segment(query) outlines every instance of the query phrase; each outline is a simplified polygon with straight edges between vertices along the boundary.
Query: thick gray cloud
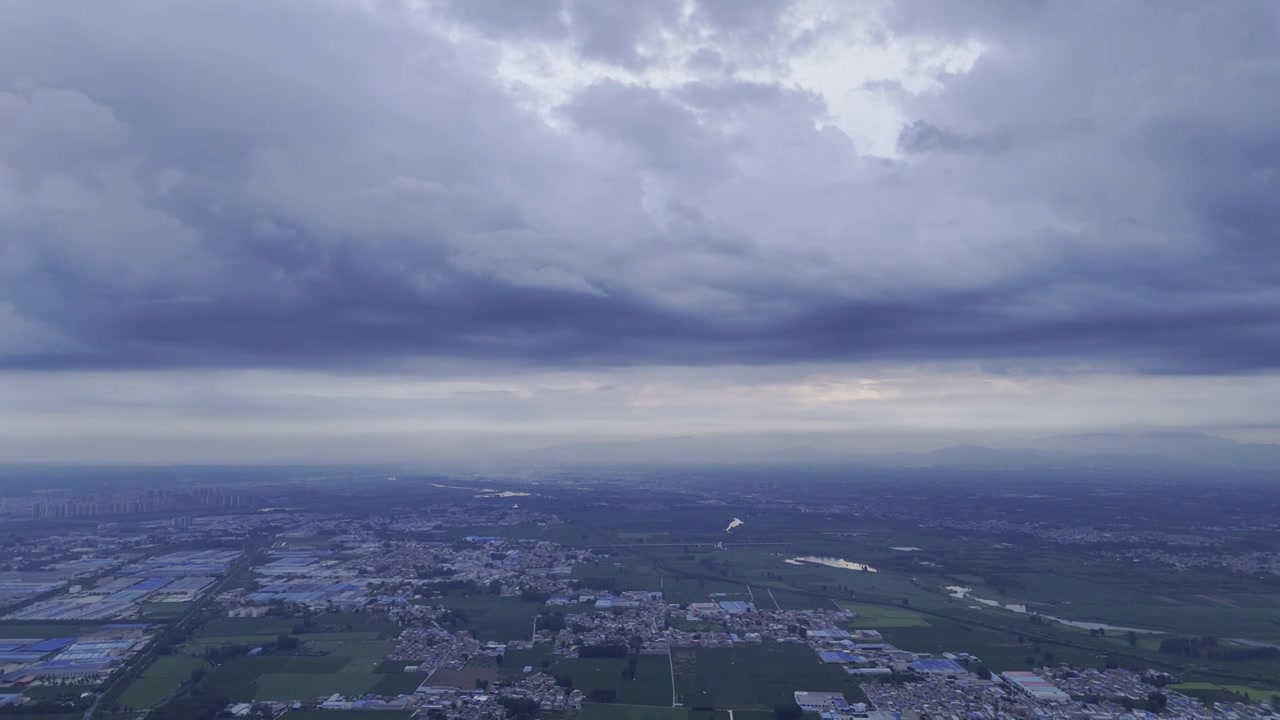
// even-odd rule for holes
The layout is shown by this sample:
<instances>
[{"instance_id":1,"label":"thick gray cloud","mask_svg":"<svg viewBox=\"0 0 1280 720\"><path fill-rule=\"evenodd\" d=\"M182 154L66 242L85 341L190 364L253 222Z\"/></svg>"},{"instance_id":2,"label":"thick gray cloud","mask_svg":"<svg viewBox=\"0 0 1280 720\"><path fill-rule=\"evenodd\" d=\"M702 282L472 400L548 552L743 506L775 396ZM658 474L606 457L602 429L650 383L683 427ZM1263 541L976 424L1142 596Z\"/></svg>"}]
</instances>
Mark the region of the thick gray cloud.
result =
<instances>
[{"instance_id":1,"label":"thick gray cloud","mask_svg":"<svg viewBox=\"0 0 1280 720\"><path fill-rule=\"evenodd\" d=\"M423 358L550 366L965 360L1050 368L1083 364L1158 373L1270 371L1280 365L1280 291L1276 287L1280 137L1280 11L1274 3L991 3L978 6L908 2L891 5L879 33L858 33L781 3L394 2L157 0L124 4L52 0L0 5L0 340L0 365L22 369L238 367L366 368ZM986 49L972 67L937 75L935 87L911 92L890 81L878 87L904 120L894 157L875 157L828 119L833 101L787 74L787 57L845 37L876 52L896 43L919 53L940 43L979 42ZM584 74L548 116L527 108L504 80L503 50L532 47L567 52ZM696 76L657 83L674 52ZM622 74L591 79L594 66Z\"/></svg>"}]
</instances>

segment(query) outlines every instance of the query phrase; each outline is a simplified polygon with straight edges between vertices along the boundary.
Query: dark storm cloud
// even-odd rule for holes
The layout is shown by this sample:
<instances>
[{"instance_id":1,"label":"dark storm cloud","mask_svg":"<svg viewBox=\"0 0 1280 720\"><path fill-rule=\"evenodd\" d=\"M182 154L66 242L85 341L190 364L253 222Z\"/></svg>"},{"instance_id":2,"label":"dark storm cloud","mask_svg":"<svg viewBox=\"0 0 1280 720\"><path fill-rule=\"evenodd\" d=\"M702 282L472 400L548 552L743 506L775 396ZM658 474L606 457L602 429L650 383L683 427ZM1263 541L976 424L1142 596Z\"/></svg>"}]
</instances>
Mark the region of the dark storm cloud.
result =
<instances>
[{"instance_id":1,"label":"dark storm cloud","mask_svg":"<svg viewBox=\"0 0 1280 720\"><path fill-rule=\"evenodd\" d=\"M673 0L656 0L649 2L631 2L627 0L598 0L575 3L572 15L577 48L583 58L602 61L632 69L640 69L648 62L637 46L656 29L675 20L680 12L679 4Z\"/></svg>"},{"instance_id":2,"label":"dark storm cloud","mask_svg":"<svg viewBox=\"0 0 1280 720\"><path fill-rule=\"evenodd\" d=\"M952 4L902 3L889 19L898 36L981 42L988 48L970 72L942 75L938 89L912 96L891 81L882 84L907 116L896 159L869 157L836 128L815 126L828 111L822 98L781 78L684 82L664 88L607 78L583 85L554 112L563 132L516 104L492 75L494 60L483 48L449 42L437 26L443 17L500 42L563 42L580 57L638 71L653 63L644 46L663 30L697 29L687 53L704 69L726 67L737 42L754 55L789 53L783 4L700 2L686 16L679 3L436 3L425 16L390 4L156 2L120 6L62 1L0 5L0 301L0 364L13 368L183 367L206 366L361 367L425 357L554 366L963 359L1007 365L1123 367L1158 373L1242 372L1280 367L1280 294L1274 282L1280 224L1280 61L1275 4L989 3L958 13Z\"/></svg>"},{"instance_id":3,"label":"dark storm cloud","mask_svg":"<svg viewBox=\"0 0 1280 720\"><path fill-rule=\"evenodd\" d=\"M904 127L898 137L897 146L900 151L908 154L938 152L967 152L994 153L1008 149L1015 139L1009 134L997 132L981 135L963 135L934 125L924 121L914 121Z\"/></svg>"}]
</instances>

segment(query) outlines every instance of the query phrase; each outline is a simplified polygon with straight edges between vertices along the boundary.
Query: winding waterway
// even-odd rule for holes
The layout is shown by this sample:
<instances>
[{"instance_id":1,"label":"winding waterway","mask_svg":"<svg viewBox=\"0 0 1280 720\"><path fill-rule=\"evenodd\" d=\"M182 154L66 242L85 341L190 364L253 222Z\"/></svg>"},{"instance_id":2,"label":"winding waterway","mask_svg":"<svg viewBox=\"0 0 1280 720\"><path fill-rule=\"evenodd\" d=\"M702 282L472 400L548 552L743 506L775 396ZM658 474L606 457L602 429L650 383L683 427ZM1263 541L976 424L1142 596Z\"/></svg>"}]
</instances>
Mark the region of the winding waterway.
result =
<instances>
[{"instance_id":1,"label":"winding waterway","mask_svg":"<svg viewBox=\"0 0 1280 720\"><path fill-rule=\"evenodd\" d=\"M1025 604L1009 603L1004 603L971 595L972 589L964 586L945 586L949 596L958 599L970 600L991 607L1002 609L1021 614L1029 614L1030 612ZM1142 634L1164 634L1162 631L1113 625L1104 623L1069 620L1042 613L1035 613L1046 619L1069 626L1089 630L1104 630L1108 631L1131 632Z\"/></svg>"}]
</instances>

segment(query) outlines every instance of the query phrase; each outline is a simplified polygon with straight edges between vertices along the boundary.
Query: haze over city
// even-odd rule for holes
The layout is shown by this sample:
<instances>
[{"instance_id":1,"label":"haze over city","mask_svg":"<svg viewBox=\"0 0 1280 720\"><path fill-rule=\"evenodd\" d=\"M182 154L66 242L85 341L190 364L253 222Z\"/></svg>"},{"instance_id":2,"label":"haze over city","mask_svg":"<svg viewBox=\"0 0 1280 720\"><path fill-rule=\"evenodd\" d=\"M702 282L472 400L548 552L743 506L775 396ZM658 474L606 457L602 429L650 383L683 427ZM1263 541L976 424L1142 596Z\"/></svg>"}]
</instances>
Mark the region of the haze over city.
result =
<instances>
[{"instance_id":1,"label":"haze over city","mask_svg":"<svg viewBox=\"0 0 1280 720\"><path fill-rule=\"evenodd\" d=\"M820 454L925 451L962 443L1006 445L1081 433L1203 432L1244 442L1280 442L1280 294L1277 284L1280 46L1275 2L888 2L464 0L39 2L0 2L0 461L177 462L463 460L569 444L653 438L706 438L718 448L819 448Z\"/></svg>"}]
</instances>

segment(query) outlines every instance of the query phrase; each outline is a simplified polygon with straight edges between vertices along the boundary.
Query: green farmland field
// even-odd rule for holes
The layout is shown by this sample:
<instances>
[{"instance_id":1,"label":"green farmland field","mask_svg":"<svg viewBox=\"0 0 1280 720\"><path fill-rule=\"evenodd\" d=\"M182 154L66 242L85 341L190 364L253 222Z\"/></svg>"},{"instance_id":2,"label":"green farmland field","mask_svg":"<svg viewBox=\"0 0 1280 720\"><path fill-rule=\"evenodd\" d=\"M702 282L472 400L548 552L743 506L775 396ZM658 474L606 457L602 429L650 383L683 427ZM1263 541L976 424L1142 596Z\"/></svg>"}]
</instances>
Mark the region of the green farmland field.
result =
<instances>
[{"instance_id":1,"label":"green farmland field","mask_svg":"<svg viewBox=\"0 0 1280 720\"><path fill-rule=\"evenodd\" d=\"M731 709L771 709L779 704L793 701L793 693L798 690L843 692L850 701L861 701L862 694L855 681L839 668L823 664L811 649L798 643L769 643L721 648L678 649L674 651L677 693L683 705L690 707L707 707Z\"/></svg>"},{"instance_id":2,"label":"green farmland field","mask_svg":"<svg viewBox=\"0 0 1280 720\"><path fill-rule=\"evenodd\" d=\"M311 709L313 710L292 710L279 717L283 720L407 720L412 716L410 712L405 712L382 710L352 710L348 711Z\"/></svg>"},{"instance_id":3,"label":"green farmland field","mask_svg":"<svg viewBox=\"0 0 1280 720\"><path fill-rule=\"evenodd\" d=\"M137 678L128 687L121 695L118 701L120 705L140 710L147 708L163 700L190 678L192 671L207 667L207 663L202 659L179 655L160 656Z\"/></svg>"},{"instance_id":4,"label":"green farmland field","mask_svg":"<svg viewBox=\"0 0 1280 720\"><path fill-rule=\"evenodd\" d=\"M619 704L585 703L577 720L728 720L728 711L696 711L686 708L660 707ZM773 718L771 711L767 717Z\"/></svg>"},{"instance_id":5,"label":"green farmland field","mask_svg":"<svg viewBox=\"0 0 1280 720\"><path fill-rule=\"evenodd\" d=\"M593 688L616 689L618 703L627 705L670 706L672 701L671 672L666 655L639 655L636 677L630 680L624 679L622 675L628 663L624 658L562 658L554 660L546 672L570 677L574 683L574 687L588 694Z\"/></svg>"},{"instance_id":6,"label":"green farmland field","mask_svg":"<svg viewBox=\"0 0 1280 720\"><path fill-rule=\"evenodd\" d=\"M532 635L534 619L537 615L551 610L542 603L526 602L517 597L509 596L485 595L464 596L460 595L449 595L444 597L430 600L430 604L443 606L464 612L467 619L464 627L475 631L477 638L482 641L500 641L527 640ZM576 607L571 606L553 609L566 613L574 612Z\"/></svg>"}]
</instances>

